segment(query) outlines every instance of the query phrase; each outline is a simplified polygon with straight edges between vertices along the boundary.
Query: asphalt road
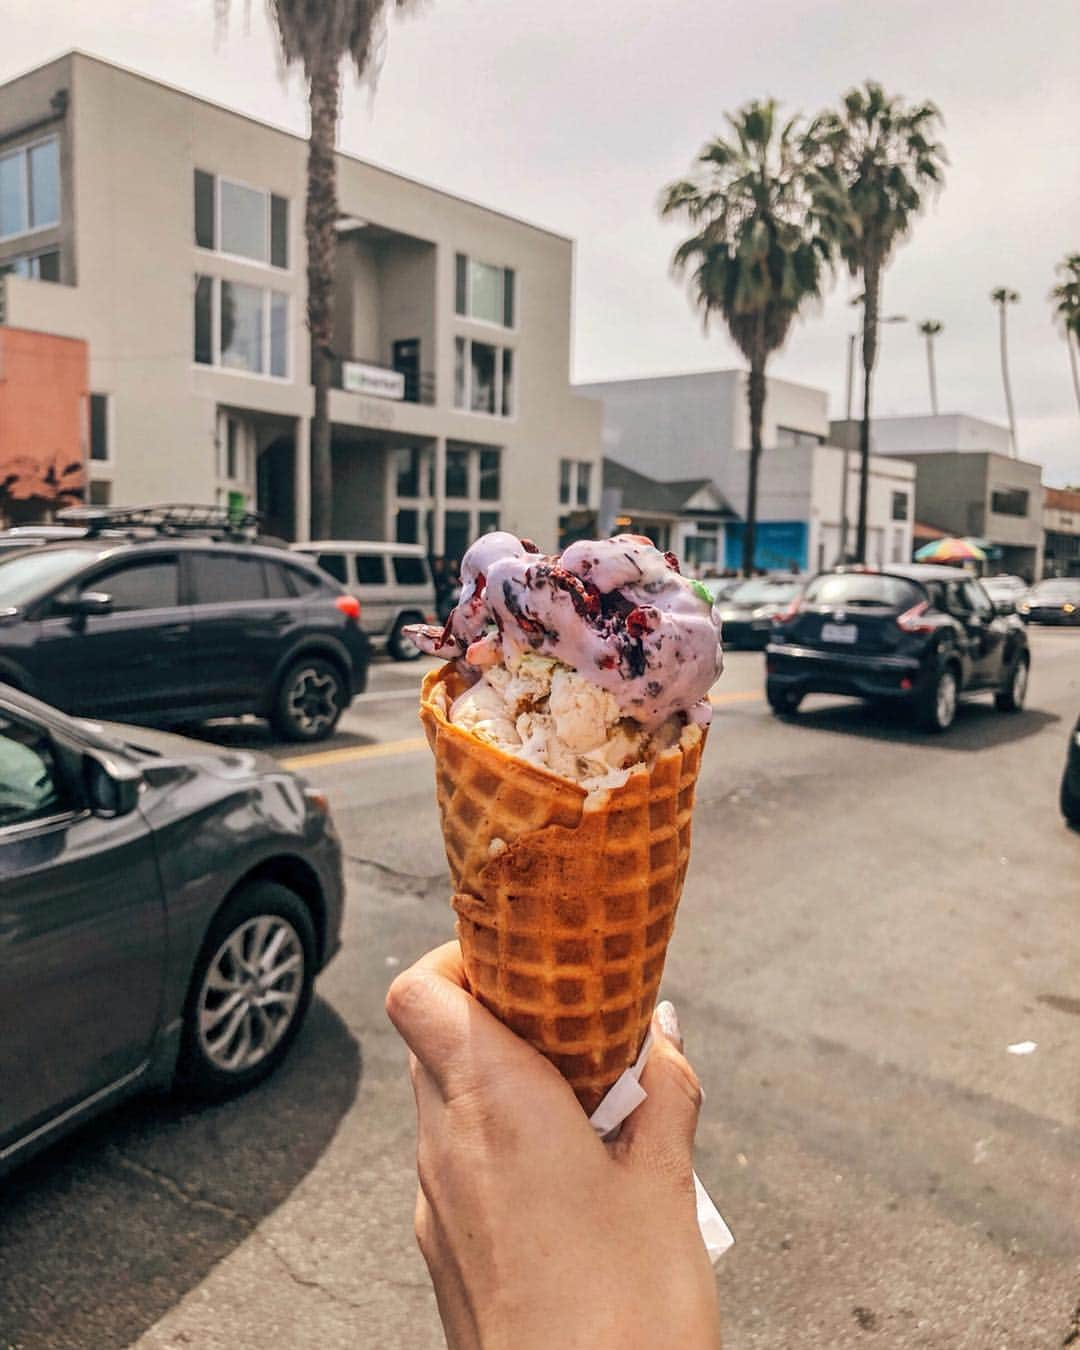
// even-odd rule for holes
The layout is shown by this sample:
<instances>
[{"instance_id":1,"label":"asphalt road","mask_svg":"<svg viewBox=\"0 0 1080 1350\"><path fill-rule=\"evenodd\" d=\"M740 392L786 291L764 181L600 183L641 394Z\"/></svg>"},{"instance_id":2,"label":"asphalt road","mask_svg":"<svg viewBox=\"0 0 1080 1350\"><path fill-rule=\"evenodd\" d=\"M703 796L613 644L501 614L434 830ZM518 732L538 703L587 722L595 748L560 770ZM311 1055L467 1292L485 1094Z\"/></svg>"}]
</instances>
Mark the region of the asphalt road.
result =
<instances>
[{"instance_id":1,"label":"asphalt road","mask_svg":"<svg viewBox=\"0 0 1080 1350\"><path fill-rule=\"evenodd\" d=\"M1028 712L1000 715L984 700L962 707L952 733L935 739L851 703L815 697L792 723L773 719L761 698L761 656L730 655L699 789L694 855L664 981L708 1092L699 1137L698 1170L737 1236L718 1273L728 1350L864 1346L975 1350L1055 1350L1080 1340L1080 837L1064 828L1055 804L1068 730L1080 708L1080 632L1035 632ZM246 1350L426 1350L443 1345L432 1296L411 1235L414 1123L402 1049L381 1012L386 985L400 967L453 932L427 752L414 717L418 666L381 666L333 746L308 754L281 752L330 794L349 857L350 902L344 951L323 977L311 1020L281 1074L248 1097L208 1111L143 1100L105 1118L3 1182L0 1216L0 1346L31 1350L108 1350L122 1346ZM219 739L264 743L259 726L217 728Z\"/></svg>"}]
</instances>

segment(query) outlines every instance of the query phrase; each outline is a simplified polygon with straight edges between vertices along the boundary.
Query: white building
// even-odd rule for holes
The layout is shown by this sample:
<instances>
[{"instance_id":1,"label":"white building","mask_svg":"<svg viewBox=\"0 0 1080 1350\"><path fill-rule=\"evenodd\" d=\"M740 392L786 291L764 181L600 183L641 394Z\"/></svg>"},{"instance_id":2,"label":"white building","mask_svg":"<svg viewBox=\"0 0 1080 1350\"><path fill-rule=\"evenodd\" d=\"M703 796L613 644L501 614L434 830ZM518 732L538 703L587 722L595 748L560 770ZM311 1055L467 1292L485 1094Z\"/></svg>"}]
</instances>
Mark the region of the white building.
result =
<instances>
[{"instance_id":1,"label":"white building","mask_svg":"<svg viewBox=\"0 0 1080 1350\"><path fill-rule=\"evenodd\" d=\"M307 143L299 137L100 60L74 52L0 86L0 324L85 341L89 348L88 464L91 502L123 505L159 501L255 503L277 533L304 539L308 528L310 385L304 231ZM554 548L561 511L560 459L577 465L580 504L598 510L602 454L600 410L569 387L574 244L572 240L339 153L332 432L335 536L423 542L435 553L458 557L476 534L503 527Z\"/></svg>"},{"instance_id":2,"label":"white building","mask_svg":"<svg viewBox=\"0 0 1080 1350\"><path fill-rule=\"evenodd\" d=\"M871 452L880 455L918 453L984 451L1007 456L1011 454L1011 440L1008 427L969 415L956 413L932 415L874 417L871 423ZM831 438L838 444L857 447L860 423L854 419L850 422L836 421L831 423Z\"/></svg>"},{"instance_id":3,"label":"white building","mask_svg":"<svg viewBox=\"0 0 1080 1350\"><path fill-rule=\"evenodd\" d=\"M625 465L656 478L709 478L741 516L746 508L750 432L747 399L748 374L741 369L582 384L577 389L604 402L604 453ZM842 522L846 508L849 550L853 547L858 508L859 478L857 458L828 443L830 429L826 391L781 380L768 379L763 424L763 449L759 472L755 565L771 568L815 569L834 564L841 555ZM915 468L905 462L872 455L868 508L867 561L880 564L911 559ZM741 560L741 523L726 524L722 565L737 568ZM848 462L846 502L844 492L845 456Z\"/></svg>"}]
</instances>

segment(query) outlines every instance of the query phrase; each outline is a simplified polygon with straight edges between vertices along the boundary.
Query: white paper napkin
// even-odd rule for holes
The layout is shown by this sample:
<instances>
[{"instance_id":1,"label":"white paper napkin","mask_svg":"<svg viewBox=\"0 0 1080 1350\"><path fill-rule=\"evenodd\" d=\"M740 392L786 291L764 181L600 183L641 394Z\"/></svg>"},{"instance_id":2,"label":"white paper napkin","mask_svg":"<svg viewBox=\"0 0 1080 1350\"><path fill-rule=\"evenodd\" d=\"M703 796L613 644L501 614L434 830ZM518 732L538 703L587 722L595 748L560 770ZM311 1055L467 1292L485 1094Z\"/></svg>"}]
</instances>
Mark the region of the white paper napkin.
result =
<instances>
[{"instance_id":1,"label":"white paper napkin","mask_svg":"<svg viewBox=\"0 0 1080 1350\"><path fill-rule=\"evenodd\" d=\"M603 1139L611 1135L648 1096L639 1081L652 1048L653 1037L650 1029L635 1064L626 1070L613 1085L590 1117L590 1124ZM715 1265L719 1259L734 1243L733 1235L695 1172L694 1177L697 1217L698 1225L711 1261Z\"/></svg>"}]
</instances>

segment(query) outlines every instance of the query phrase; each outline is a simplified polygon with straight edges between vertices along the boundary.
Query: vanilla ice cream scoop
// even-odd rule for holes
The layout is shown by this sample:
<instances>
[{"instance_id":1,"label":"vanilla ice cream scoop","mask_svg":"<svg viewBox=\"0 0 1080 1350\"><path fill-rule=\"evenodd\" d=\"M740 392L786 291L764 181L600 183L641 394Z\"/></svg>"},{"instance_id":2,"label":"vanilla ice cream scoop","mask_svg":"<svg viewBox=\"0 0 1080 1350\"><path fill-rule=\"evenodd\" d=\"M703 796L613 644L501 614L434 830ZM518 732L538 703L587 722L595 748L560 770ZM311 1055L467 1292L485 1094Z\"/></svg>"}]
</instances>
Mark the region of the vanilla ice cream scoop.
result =
<instances>
[{"instance_id":1,"label":"vanilla ice cream scoop","mask_svg":"<svg viewBox=\"0 0 1080 1350\"><path fill-rule=\"evenodd\" d=\"M702 701L722 669L719 620L706 587L681 575L674 555L663 553L642 536L621 535L605 540L575 542L560 556L540 554L532 544L506 532L492 532L471 545L462 562L462 595L445 628L414 626L407 630L415 643L428 653L488 667L530 651L559 661L611 696L613 709L652 730L678 711L707 722L710 708ZM564 710L573 735L576 718L586 716L567 703Z\"/></svg>"}]
</instances>

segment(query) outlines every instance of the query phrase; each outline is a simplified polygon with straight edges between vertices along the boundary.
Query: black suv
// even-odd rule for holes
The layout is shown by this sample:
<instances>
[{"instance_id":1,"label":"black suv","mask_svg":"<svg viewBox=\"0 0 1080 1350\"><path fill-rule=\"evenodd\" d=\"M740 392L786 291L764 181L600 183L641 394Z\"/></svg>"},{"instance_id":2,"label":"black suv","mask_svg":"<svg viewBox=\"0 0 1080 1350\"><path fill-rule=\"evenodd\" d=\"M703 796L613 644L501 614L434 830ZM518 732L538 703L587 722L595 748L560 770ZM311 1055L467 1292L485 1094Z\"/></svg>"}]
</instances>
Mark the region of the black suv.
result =
<instances>
[{"instance_id":1,"label":"black suv","mask_svg":"<svg viewBox=\"0 0 1080 1350\"><path fill-rule=\"evenodd\" d=\"M937 732L951 726L961 692L992 689L997 707L1006 712L1022 708L1031 660L1024 625L1003 605L996 608L977 580L950 567L911 564L891 566L880 571L840 568L817 575L783 615L777 618L766 652L766 695L774 712L795 713L805 693L826 692L884 701L900 700L912 705L921 724Z\"/></svg>"},{"instance_id":2,"label":"black suv","mask_svg":"<svg viewBox=\"0 0 1080 1350\"><path fill-rule=\"evenodd\" d=\"M213 513L200 517L130 511L90 516L85 535L0 558L0 680L75 714L161 726L250 713L267 717L282 738L309 742L329 736L351 699L367 685L368 641L359 624L359 604L330 577L295 553L240 538L227 521L215 530Z\"/></svg>"}]
</instances>

